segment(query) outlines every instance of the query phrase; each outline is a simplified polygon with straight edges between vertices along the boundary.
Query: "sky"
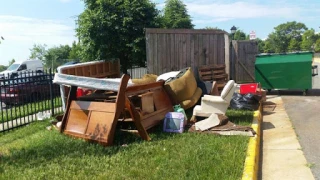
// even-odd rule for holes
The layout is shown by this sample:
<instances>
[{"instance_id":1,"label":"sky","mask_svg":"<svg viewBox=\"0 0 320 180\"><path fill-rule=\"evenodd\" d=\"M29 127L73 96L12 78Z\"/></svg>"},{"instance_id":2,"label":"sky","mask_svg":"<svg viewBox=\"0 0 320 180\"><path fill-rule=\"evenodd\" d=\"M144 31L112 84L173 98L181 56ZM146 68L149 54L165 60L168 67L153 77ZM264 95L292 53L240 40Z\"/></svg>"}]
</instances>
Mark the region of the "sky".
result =
<instances>
[{"instance_id":1,"label":"sky","mask_svg":"<svg viewBox=\"0 0 320 180\"><path fill-rule=\"evenodd\" d=\"M77 40L75 30L76 26L75 21L78 15L84 11L84 5L83 0L2 0L0 6L0 35L6 40L1 40L0 49L0 65L8 65L10 60L22 61L28 59L30 55L30 50L34 44L46 44L48 48L67 44L71 45L73 41ZM316 32L320 31L320 0L244 0L240 1L232 0L183 0L194 25L196 29L208 27L216 27L224 30L230 33L230 29L233 25L247 34L254 30L258 38L265 39L274 29L277 25L291 21L296 21L304 23L309 29L313 28ZM158 9L163 9L165 0L150 0L155 3Z\"/></svg>"}]
</instances>

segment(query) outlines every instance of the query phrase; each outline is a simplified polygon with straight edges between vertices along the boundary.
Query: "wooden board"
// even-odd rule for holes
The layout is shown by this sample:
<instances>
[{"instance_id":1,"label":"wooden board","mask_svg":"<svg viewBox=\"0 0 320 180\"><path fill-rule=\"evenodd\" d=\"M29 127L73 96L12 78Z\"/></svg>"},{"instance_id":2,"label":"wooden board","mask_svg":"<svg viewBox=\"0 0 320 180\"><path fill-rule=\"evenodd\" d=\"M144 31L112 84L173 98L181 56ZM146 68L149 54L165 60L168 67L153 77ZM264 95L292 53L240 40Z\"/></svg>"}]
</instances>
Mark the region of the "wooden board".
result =
<instances>
[{"instance_id":1,"label":"wooden board","mask_svg":"<svg viewBox=\"0 0 320 180\"><path fill-rule=\"evenodd\" d=\"M116 99L116 101L112 102L81 101L76 99L76 93L77 87L72 85L68 97L67 104L65 113L62 120L61 131L65 134L76 137L85 139L89 141L93 141L107 146L112 145L114 137L116 125L121 114L124 110L125 106L125 90L130 77L129 75L123 75L121 80Z\"/></svg>"},{"instance_id":2,"label":"wooden board","mask_svg":"<svg viewBox=\"0 0 320 180\"><path fill-rule=\"evenodd\" d=\"M203 81L208 81L212 82L215 81L217 87L220 94L225 85L229 79L228 80L228 75L226 72L226 66L223 64L212 64L210 65L206 65L199 67L198 71L199 75L199 78Z\"/></svg>"}]
</instances>

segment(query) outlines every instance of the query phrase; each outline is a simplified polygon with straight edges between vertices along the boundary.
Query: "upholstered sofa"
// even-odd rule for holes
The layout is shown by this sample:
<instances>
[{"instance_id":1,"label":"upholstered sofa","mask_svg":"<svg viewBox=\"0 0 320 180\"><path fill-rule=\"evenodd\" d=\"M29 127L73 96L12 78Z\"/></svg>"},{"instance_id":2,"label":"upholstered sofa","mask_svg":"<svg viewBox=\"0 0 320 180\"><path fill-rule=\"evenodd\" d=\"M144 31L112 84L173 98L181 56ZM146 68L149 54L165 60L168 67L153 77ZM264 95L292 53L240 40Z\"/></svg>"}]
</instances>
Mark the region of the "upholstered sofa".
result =
<instances>
[{"instance_id":1,"label":"upholstered sofa","mask_svg":"<svg viewBox=\"0 0 320 180\"><path fill-rule=\"evenodd\" d=\"M194 74L190 67L180 70L180 72L175 78L171 79L165 83L164 87L166 91L169 95L173 102L173 104L180 104L183 109L188 109L192 107L197 103L200 98L202 94L202 90L197 86L196 78L195 80Z\"/></svg>"}]
</instances>

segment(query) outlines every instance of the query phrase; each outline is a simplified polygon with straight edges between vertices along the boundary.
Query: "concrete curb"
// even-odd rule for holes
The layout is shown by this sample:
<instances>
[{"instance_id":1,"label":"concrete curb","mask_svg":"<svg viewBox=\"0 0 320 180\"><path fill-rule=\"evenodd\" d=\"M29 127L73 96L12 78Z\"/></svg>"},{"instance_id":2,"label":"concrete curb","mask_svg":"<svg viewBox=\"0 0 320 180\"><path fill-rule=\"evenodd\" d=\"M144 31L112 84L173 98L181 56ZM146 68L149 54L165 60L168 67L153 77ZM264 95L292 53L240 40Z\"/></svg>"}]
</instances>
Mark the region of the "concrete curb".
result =
<instances>
[{"instance_id":1,"label":"concrete curb","mask_svg":"<svg viewBox=\"0 0 320 180\"><path fill-rule=\"evenodd\" d=\"M261 127L260 127L262 120L262 103L259 108L259 110L255 111L254 110L254 115L252 125L253 130L257 133L254 137L250 137L248 145L247 153L245 161L243 174L242 176L242 180L256 180L258 175L259 165L260 144Z\"/></svg>"},{"instance_id":2,"label":"concrete curb","mask_svg":"<svg viewBox=\"0 0 320 180\"><path fill-rule=\"evenodd\" d=\"M314 62L320 63L320 58L314 58L313 61Z\"/></svg>"}]
</instances>

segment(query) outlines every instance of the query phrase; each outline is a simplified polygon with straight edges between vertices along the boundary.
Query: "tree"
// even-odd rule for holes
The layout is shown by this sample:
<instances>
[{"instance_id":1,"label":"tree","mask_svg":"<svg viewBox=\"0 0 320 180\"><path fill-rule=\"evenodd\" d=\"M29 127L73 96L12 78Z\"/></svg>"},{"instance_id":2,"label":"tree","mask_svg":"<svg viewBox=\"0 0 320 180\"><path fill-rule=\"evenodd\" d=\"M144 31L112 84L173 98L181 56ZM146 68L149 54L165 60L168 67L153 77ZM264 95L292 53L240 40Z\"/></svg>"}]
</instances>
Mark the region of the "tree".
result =
<instances>
[{"instance_id":1,"label":"tree","mask_svg":"<svg viewBox=\"0 0 320 180\"><path fill-rule=\"evenodd\" d=\"M264 53L274 53L275 52L274 45L273 47L272 43L270 39L268 39L264 41L264 45L263 50Z\"/></svg>"},{"instance_id":2,"label":"tree","mask_svg":"<svg viewBox=\"0 0 320 180\"><path fill-rule=\"evenodd\" d=\"M316 40L315 30L314 29L310 29L310 30L305 31L303 35L302 36L301 49L306 51L310 51L312 50L312 46L315 44Z\"/></svg>"},{"instance_id":3,"label":"tree","mask_svg":"<svg viewBox=\"0 0 320 180\"><path fill-rule=\"evenodd\" d=\"M61 46L49 48L46 52L44 56L44 64L46 68L50 68L55 69L59 66L67 62L68 60L69 54L71 50L71 47L68 45L59 45Z\"/></svg>"},{"instance_id":4,"label":"tree","mask_svg":"<svg viewBox=\"0 0 320 180\"><path fill-rule=\"evenodd\" d=\"M258 45L258 51L259 53L263 53L264 51L265 41L261 40L260 38L256 38L256 41Z\"/></svg>"},{"instance_id":5,"label":"tree","mask_svg":"<svg viewBox=\"0 0 320 180\"><path fill-rule=\"evenodd\" d=\"M30 57L28 58L33 59L38 59L44 61L44 56L46 53L46 46L48 45L43 44L45 45L38 44L34 44L32 49L30 49L31 53Z\"/></svg>"},{"instance_id":6,"label":"tree","mask_svg":"<svg viewBox=\"0 0 320 180\"><path fill-rule=\"evenodd\" d=\"M212 30L219 30L223 31L224 30L217 27L213 27L207 26L203 29Z\"/></svg>"},{"instance_id":7,"label":"tree","mask_svg":"<svg viewBox=\"0 0 320 180\"><path fill-rule=\"evenodd\" d=\"M80 60L80 54L81 50L80 43L76 43L75 40L72 45L71 50L69 53L68 59Z\"/></svg>"},{"instance_id":8,"label":"tree","mask_svg":"<svg viewBox=\"0 0 320 180\"><path fill-rule=\"evenodd\" d=\"M315 42L315 47L314 51L318 53L320 52L320 39L316 39L318 40Z\"/></svg>"},{"instance_id":9,"label":"tree","mask_svg":"<svg viewBox=\"0 0 320 180\"><path fill-rule=\"evenodd\" d=\"M179 28L192 29L194 26L191 21L191 19L187 12L187 10L185 4L180 0L166 0L165 3L163 21L163 26L166 28Z\"/></svg>"},{"instance_id":10,"label":"tree","mask_svg":"<svg viewBox=\"0 0 320 180\"><path fill-rule=\"evenodd\" d=\"M302 39L302 36L301 36L304 32L304 31L308 29L305 25L305 24L294 21L290 22L289 22L281 24L274 28L276 30L270 34L269 34L268 38L270 41L271 45L272 45L274 50L279 53L280 52L286 52L289 48L289 46L291 39L296 39L293 42L297 41L297 43L300 43ZM295 50L300 50L300 47L297 49Z\"/></svg>"},{"instance_id":11,"label":"tree","mask_svg":"<svg viewBox=\"0 0 320 180\"><path fill-rule=\"evenodd\" d=\"M9 65L7 66L13 65L11 64L15 63L15 59L11 59L13 60L9 61Z\"/></svg>"},{"instance_id":12,"label":"tree","mask_svg":"<svg viewBox=\"0 0 320 180\"><path fill-rule=\"evenodd\" d=\"M233 36L233 40L249 40L248 36L242 31L241 30L237 30Z\"/></svg>"},{"instance_id":13,"label":"tree","mask_svg":"<svg viewBox=\"0 0 320 180\"><path fill-rule=\"evenodd\" d=\"M292 38L290 41L288 48L289 51L296 51L300 50L300 44L299 40L298 42L296 38Z\"/></svg>"},{"instance_id":14,"label":"tree","mask_svg":"<svg viewBox=\"0 0 320 180\"><path fill-rule=\"evenodd\" d=\"M0 72L5 71L7 68L7 66L1 65L0 66Z\"/></svg>"},{"instance_id":15,"label":"tree","mask_svg":"<svg viewBox=\"0 0 320 180\"><path fill-rule=\"evenodd\" d=\"M81 57L83 61L102 60L110 60L114 58L120 59L121 68L124 73L126 73L128 67L133 64L141 65L145 64L146 55L145 48L146 50L144 30L146 28L158 27L157 22L158 11L155 7L155 4L150 2L149 0L116 0L118 1L110 0L101 0L97 1L93 0L84 0L85 6L84 12L79 15L77 33L81 43Z\"/></svg>"},{"instance_id":16,"label":"tree","mask_svg":"<svg viewBox=\"0 0 320 180\"><path fill-rule=\"evenodd\" d=\"M71 49L72 48L68 45L61 45L57 47L53 47L48 49L46 49L46 45L37 45L35 44L31 50L30 48L31 53L30 58L33 59L38 59L42 61L44 65L45 68L50 68L54 69L63 64L67 62L68 60Z\"/></svg>"}]
</instances>

